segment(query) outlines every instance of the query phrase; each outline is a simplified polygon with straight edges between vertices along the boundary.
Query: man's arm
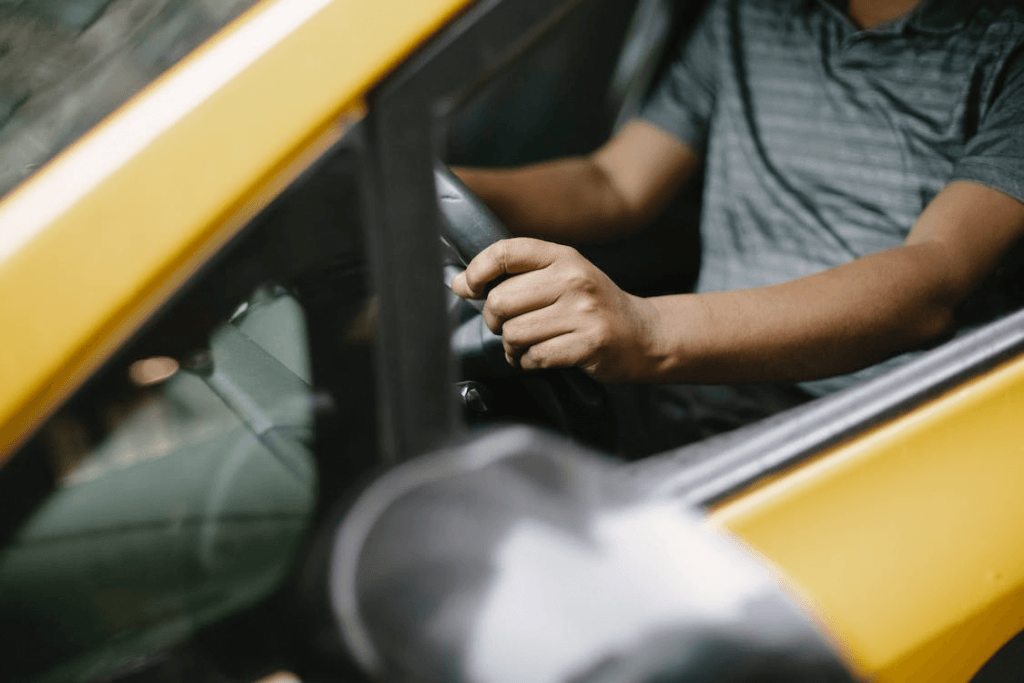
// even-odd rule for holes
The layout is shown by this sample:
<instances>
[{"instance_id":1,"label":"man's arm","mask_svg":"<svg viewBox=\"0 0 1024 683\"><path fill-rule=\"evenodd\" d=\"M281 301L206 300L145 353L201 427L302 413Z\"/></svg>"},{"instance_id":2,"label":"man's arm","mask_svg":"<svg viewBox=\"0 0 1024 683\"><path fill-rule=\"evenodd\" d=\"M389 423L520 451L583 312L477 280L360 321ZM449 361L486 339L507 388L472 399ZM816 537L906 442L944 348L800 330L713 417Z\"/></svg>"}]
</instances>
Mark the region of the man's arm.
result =
<instances>
[{"instance_id":1,"label":"man's arm","mask_svg":"<svg viewBox=\"0 0 1024 683\"><path fill-rule=\"evenodd\" d=\"M934 339L951 329L955 307L978 286L1013 242L1024 234L1024 204L985 186L963 181L949 184L923 212L904 245L817 274L772 287L707 294L669 296L643 299L626 294L572 249L535 240L504 240L481 253L452 285L461 296L481 296L487 282L504 273L519 274L494 287L483 311L490 329L502 333L507 353L526 369L577 365L603 381L650 382L725 382L810 380L856 370Z\"/></svg>"},{"instance_id":2,"label":"man's arm","mask_svg":"<svg viewBox=\"0 0 1024 683\"><path fill-rule=\"evenodd\" d=\"M668 134L642 121L634 121L626 126L606 144L589 156L569 158L515 169L455 168L457 175L488 204L514 235L538 238L565 244L586 244L621 237L641 228L663 210L676 191L700 166L700 159L691 149Z\"/></svg>"}]
</instances>

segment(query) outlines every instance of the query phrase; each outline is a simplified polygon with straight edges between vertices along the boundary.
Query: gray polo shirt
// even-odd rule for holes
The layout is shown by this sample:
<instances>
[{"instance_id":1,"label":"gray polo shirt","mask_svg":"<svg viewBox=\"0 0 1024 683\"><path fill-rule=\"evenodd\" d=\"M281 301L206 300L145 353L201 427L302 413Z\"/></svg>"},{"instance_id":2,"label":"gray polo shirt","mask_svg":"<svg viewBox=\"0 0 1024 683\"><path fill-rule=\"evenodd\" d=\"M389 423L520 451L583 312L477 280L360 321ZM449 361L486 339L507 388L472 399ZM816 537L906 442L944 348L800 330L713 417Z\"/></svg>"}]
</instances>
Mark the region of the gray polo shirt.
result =
<instances>
[{"instance_id":1,"label":"gray polo shirt","mask_svg":"<svg viewBox=\"0 0 1024 683\"><path fill-rule=\"evenodd\" d=\"M1024 202L1024 18L1019 3L1008 0L925 0L910 14L872 30L859 30L844 13L842 0L714 0L645 106L642 117L704 154L707 169L701 223L703 254L697 292L707 292L766 286L808 275L902 243L925 206L950 180L963 179L985 184ZM860 373L801 385L816 395L831 392L904 360L903 356Z\"/></svg>"}]
</instances>

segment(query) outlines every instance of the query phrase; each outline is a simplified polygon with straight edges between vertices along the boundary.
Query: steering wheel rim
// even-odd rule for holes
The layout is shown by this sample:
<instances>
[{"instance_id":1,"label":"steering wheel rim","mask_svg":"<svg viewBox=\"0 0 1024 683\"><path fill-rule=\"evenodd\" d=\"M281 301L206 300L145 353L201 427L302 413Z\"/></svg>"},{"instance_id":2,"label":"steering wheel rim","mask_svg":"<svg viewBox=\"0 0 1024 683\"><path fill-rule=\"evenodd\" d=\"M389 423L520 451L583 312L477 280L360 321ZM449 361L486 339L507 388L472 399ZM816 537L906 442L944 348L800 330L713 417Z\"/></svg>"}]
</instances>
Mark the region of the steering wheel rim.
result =
<instances>
[{"instance_id":1,"label":"steering wheel rim","mask_svg":"<svg viewBox=\"0 0 1024 683\"><path fill-rule=\"evenodd\" d=\"M585 442L609 450L614 447L616 436L614 415L604 386L577 367L531 372L516 371L507 364L499 336L492 334L484 323L481 314L483 303L458 299L454 295L450 308L459 324L452 337L452 346L465 364L468 358L497 377L517 374L540 405L542 411L561 429ZM446 284L476 256L493 243L512 236L484 202L476 195L445 165L436 163L434 173L441 218L441 238L445 254Z\"/></svg>"},{"instance_id":2,"label":"steering wheel rim","mask_svg":"<svg viewBox=\"0 0 1024 683\"><path fill-rule=\"evenodd\" d=\"M438 201L443 218L442 225L443 238L455 249L465 265L486 248L495 242L512 237L511 233L507 230L484 202L476 195L445 165L437 163L434 170Z\"/></svg>"}]
</instances>

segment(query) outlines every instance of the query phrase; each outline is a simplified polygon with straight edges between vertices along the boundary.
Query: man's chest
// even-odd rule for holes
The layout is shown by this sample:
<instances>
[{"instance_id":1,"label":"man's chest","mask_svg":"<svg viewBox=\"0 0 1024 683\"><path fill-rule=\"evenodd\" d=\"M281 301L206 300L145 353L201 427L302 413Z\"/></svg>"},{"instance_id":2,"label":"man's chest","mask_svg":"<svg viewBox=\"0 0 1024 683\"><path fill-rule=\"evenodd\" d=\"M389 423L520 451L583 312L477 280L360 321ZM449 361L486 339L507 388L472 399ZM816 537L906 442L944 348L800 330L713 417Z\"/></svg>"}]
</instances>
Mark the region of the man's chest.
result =
<instances>
[{"instance_id":1,"label":"man's chest","mask_svg":"<svg viewBox=\"0 0 1024 683\"><path fill-rule=\"evenodd\" d=\"M800 16L780 15L760 6L733 17L712 131L712 147L734 163L751 163L783 179L798 191L822 194L850 194L900 221L915 217L947 181L976 120L986 80L984 66L971 46L944 36L858 31L820 12Z\"/></svg>"}]
</instances>

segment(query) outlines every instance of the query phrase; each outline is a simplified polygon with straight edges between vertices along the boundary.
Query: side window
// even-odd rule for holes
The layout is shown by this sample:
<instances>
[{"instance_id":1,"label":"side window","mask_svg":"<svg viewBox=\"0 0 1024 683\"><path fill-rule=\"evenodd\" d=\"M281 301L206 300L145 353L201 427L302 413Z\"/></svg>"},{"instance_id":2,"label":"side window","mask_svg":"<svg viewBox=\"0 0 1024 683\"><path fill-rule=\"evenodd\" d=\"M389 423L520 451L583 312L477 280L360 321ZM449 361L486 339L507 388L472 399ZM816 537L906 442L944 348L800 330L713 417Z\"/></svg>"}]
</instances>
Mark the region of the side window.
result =
<instances>
[{"instance_id":1,"label":"side window","mask_svg":"<svg viewBox=\"0 0 1024 683\"><path fill-rule=\"evenodd\" d=\"M139 657L178 644L200 628L263 602L279 589L298 560L322 502L373 463L375 431L372 349L375 336L373 299L369 290L360 221L357 156L344 141L247 226L241 235L52 416L0 474L6 528L0 549L0 632L6 634L0 681L86 680L109 675Z\"/></svg>"}]
</instances>

